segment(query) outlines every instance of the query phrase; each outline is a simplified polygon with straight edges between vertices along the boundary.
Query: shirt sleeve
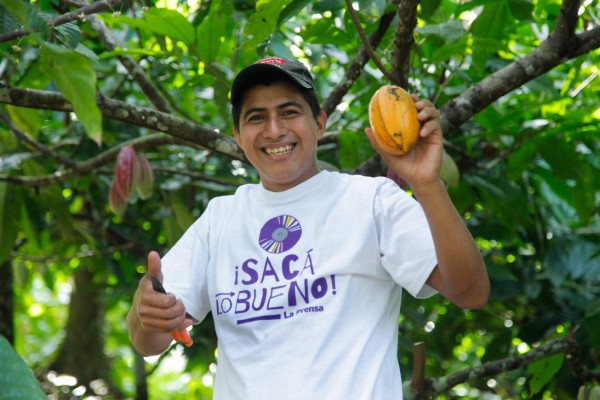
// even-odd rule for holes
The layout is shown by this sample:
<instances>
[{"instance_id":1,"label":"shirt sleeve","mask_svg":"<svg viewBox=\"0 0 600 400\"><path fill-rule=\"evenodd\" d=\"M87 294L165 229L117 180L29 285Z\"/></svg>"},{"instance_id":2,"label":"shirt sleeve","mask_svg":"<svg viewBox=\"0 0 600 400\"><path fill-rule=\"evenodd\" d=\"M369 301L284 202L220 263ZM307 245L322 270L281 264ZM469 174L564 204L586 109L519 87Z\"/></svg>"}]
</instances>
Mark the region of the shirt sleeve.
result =
<instances>
[{"instance_id":1,"label":"shirt sleeve","mask_svg":"<svg viewBox=\"0 0 600 400\"><path fill-rule=\"evenodd\" d=\"M210 258L209 245L210 219L210 202L207 208L200 218L195 221L161 260L164 280L163 284L167 292L173 293L177 298L182 300L187 312L198 322L203 321L210 309L207 282L207 269Z\"/></svg>"},{"instance_id":2,"label":"shirt sleeve","mask_svg":"<svg viewBox=\"0 0 600 400\"><path fill-rule=\"evenodd\" d=\"M392 181L385 179L375 194L374 212L378 230L381 262L384 269L392 276L393 280L415 297L420 298L430 297L437 292L425 283L437 264L437 260L432 235L424 211L418 202L401 189Z\"/></svg>"}]
</instances>

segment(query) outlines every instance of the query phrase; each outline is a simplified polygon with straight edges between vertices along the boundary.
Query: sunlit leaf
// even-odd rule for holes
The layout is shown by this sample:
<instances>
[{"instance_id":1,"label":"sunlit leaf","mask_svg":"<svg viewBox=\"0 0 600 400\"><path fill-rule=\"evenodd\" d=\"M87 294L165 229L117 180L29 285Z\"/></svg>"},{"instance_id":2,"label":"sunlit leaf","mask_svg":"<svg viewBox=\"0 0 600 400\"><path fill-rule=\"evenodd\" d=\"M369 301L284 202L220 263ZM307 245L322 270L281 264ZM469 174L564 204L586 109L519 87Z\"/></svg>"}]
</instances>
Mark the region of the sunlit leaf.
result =
<instances>
[{"instance_id":1,"label":"sunlit leaf","mask_svg":"<svg viewBox=\"0 0 600 400\"><path fill-rule=\"evenodd\" d=\"M222 44L222 39L225 34L225 22L222 15L222 11L213 4L211 10L207 16L198 27L196 31L197 43L197 47L199 56L204 62L209 63L214 61L218 55Z\"/></svg>"},{"instance_id":2,"label":"sunlit leaf","mask_svg":"<svg viewBox=\"0 0 600 400\"><path fill-rule=\"evenodd\" d=\"M51 44L45 44L40 53L42 64L41 69L56 85L73 106L74 111L84 127L88 136L98 143L102 141L102 117L96 101L96 75L89 59L74 51L63 47Z\"/></svg>"},{"instance_id":3,"label":"sunlit leaf","mask_svg":"<svg viewBox=\"0 0 600 400\"><path fill-rule=\"evenodd\" d=\"M8 105L7 109L13 123L21 130L28 135L36 139L41 128L42 124L39 111L31 108L17 107L12 106Z\"/></svg>"},{"instance_id":4,"label":"sunlit leaf","mask_svg":"<svg viewBox=\"0 0 600 400\"><path fill-rule=\"evenodd\" d=\"M528 367L528 371L531 376L529 381L530 391L530 395L538 393L554 376L560 369L564 360L565 354L557 354L532 362Z\"/></svg>"},{"instance_id":5,"label":"sunlit leaf","mask_svg":"<svg viewBox=\"0 0 600 400\"><path fill-rule=\"evenodd\" d=\"M256 12L252 15L250 17L247 24L244 28L244 36L246 40L243 44L244 47L248 49L254 49L258 44L266 39L276 28L281 11L293 0L258 0L256 3Z\"/></svg>"},{"instance_id":6,"label":"sunlit leaf","mask_svg":"<svg viewBox=\"0 0 600 400\"><path fill-rule=\"evenodd\" d=\"M182 14L175 10L164 8L150 8L143 14L141 19L134 19L127 17L119 17L116 21L126 23L131 26L146 29L158 35L163 35L182 42L189 46L193 45L195 38L194 29L190 22Z\"/></svg>"}]
</instances>

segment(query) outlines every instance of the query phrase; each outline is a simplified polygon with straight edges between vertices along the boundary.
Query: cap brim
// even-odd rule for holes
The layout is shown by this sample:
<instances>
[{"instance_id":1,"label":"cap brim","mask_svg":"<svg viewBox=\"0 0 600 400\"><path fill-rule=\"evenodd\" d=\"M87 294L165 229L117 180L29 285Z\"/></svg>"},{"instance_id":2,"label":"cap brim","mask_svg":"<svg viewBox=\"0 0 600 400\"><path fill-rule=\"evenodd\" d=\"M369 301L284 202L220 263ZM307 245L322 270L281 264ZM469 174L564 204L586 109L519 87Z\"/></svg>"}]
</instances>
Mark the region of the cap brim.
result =
<instances>
[{"instance_id":1,"label":"cap brim","mask_svg":"<svg viewBox=\"0 0 600 400\"><path fill-rule=\"evenodd\" d=\"M280 67L270 64L253 64L243 69L234 79L231 90L231 101L233 104L239 95L239 91L241 90L245 83L251 81L254 76L268 72L272 72L277 71L291 78L291 79L302 87L308 89L314 89L314 85L307 81L305 77L291 71L287 71Z\"/></svg>"}]
</instances>

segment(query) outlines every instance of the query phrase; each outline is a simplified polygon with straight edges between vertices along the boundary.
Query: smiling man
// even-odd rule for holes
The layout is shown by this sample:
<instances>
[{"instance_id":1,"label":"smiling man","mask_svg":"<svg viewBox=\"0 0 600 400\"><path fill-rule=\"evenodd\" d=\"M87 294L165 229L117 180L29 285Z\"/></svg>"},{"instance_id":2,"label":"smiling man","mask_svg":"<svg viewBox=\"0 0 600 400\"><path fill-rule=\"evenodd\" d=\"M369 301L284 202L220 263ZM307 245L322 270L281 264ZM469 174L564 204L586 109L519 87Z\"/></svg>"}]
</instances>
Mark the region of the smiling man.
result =
<instances>
[{"instance_id":1,"label":"smiling man","mask_svg":"<svg viewBox=\"0 0 600 400\"><path fill-rule=\"evenodd\" d=\"M169 294L154 293L150 280L144 277L138 286L128 318L132 344L144 355L161 353L171 344L171 332L184 329L212 312L219 343L214 398L227 400L278 399L354 399L377 400L402 399L402 386L397 355L399 314L402 290L420 298L439 293L462 308L479 308L487 301L489 286L486 270L474 241L451 202L439 177L443 143L438 110L429 102L414 98L421 124L419 143L405 156L393 156L370 141L392 169L410 184L418 202L385 177L372 178L318 170L316 144L326 130L327 116L319 107L314 81L306 67L298 61L271 57L244 68L234 80L231 97L235 139L259 174L261 183L243 185L232 195L212 199L204 213L162 259L153 251L148 258L148 274L160 278Z\"/></svg>"}]
</instances>

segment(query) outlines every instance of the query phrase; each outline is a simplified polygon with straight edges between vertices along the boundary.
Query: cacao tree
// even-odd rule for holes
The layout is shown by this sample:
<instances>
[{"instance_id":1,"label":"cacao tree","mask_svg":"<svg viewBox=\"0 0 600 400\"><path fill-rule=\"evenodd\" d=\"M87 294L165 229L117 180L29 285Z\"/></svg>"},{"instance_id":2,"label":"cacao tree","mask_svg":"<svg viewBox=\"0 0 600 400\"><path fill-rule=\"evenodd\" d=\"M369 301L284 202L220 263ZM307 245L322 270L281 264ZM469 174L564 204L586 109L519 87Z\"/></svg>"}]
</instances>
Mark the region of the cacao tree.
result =
<instances>
[{"instance_id":1,"label":"cacao tree","mask_svg":"<svg viewBox=\"0 0 600 400\"><path fill-rule=\"evenodd\" d=\"M210 398L217 340L209 318L193 330L194 347L175 346L160 358L144 360L130 348L123 320L149 250L166 251L203 210L209 200L259 178L233 140L228 98L231 81L240 68L264 56L296 57L310 65L329 124L317 152L323 167L364 175L387 175L387 169L365 138L369 99L381 85L393 83L432 101L441 110L446 152L443 173L450 194L482 251L492 283L491 302L480 311L461 310L437 296L425 301L404 297L400 320L398 353L408 398L571 398L600 380L600 222L599 217L600 77L600 11L597 0L357 0L224 0L133 2L114 0L87 2L80 0L0 1L0 274L4 286L0 303L0 330L34 371L46 392L66 399L93 393L106 398ZM77 368L92 357L95 368Z\"/></svg>"}]
</instances>

